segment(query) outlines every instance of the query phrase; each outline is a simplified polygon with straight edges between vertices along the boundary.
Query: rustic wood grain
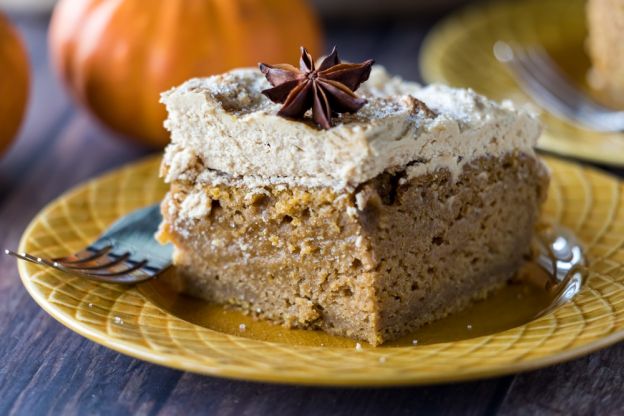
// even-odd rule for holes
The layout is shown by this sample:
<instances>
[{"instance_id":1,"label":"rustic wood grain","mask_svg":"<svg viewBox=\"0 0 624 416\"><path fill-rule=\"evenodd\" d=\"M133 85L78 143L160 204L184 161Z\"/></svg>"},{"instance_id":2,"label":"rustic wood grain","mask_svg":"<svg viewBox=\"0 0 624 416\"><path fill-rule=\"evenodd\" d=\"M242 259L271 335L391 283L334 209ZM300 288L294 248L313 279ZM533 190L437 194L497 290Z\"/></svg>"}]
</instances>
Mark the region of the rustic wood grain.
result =
<instances>
[{"instance_id":1,"label":"rustic wood grain","mask_svg":"<svg viewBox=\"0 0 624 416\"><path fill-rule=\"evenodd\" d=\"M615 414L624 412L623 385L624 345L618 345L572 362L530 373L491 380L427 387L387 389L327 389L272 385L226 380L185 373L132 359L95 344L64 328L37 307L19 283L14 259L0 255L0 415L77 414L129 414L164 415L180 414L255 415L293 414L300 415L329 415L494 414ZM82 113L75 111L49 69L45 42L46 19L18 20L27 41L34 69L34 89L27 121L16 145L0 163L0 248L15 248L28 221L48 202L72 186L86 179L144 155L146 151L113 136L96 125ZM417 54L426 26L415 26L406 22L388 22L375 25L331 25L329 40L335 40L347 59L357 60L372 56L391 70L411 79L418 79Z\"/></svg>"},{"instance_id":2,"label":"rustic wood grain","mask_svg":"<svg viewBox=\"0 0 624 416\"><path fill-rule=\"evenodd\" d=\"M574 415L624 415L624 344L617 345L571 362L525 374L517 375L512 382L499 410L501 415L526 415L549 414Z\"/></svg>"}]
</instances>

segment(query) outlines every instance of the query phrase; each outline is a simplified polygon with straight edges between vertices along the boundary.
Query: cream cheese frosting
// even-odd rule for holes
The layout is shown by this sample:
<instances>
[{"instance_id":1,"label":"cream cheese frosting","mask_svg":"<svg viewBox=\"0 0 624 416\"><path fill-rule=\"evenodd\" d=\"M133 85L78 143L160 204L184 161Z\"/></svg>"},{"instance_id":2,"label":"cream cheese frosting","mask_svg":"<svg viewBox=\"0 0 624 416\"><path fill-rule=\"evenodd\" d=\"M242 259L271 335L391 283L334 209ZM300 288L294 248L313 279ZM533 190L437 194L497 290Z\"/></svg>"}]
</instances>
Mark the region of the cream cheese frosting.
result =
<instances>
[{"instance_id":1,"label":"cream cheese frosting","mask_svg":"<svg viewBox=\"0 0 624 416\"><path fill-rule=\"evenodd\" d=\"M483 156L499 156L516 150L535 157L533 149L541 131L540 123L533 112L515 106L510 102L497 103L466 89L455 89L440 85L423 86L391 76L382 67L375 67L368 81L356 93L369 101L356 115L345 114L334 118L334 127L322 131L312 123L290 120L275 115L280 107L261 94L262 90L271 87L259 70L250 68L238 69L216 76L191 80L164 93L161 100L166 106L169 114L164 126L171 132L171 143L165 151L163 174L168 182L178 179L196 180L202 182L242 183L253 187L279 183L312 186L328 186L338 189L357 186L385 171L407 170L409 176L424 174L444 167L457 177L466 163ZM423 102L433 113L423 109L419 101Z\"/></svg>"}]
</instances>

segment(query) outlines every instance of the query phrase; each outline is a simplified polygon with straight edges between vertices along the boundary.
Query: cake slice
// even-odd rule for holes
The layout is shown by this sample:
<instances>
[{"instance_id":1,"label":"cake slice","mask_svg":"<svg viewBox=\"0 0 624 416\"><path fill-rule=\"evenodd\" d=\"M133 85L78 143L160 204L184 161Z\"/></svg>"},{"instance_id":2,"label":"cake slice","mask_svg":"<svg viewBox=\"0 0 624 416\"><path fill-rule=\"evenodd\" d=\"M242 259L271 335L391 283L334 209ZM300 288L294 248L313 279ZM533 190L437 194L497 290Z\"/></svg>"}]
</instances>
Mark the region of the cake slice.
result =
<instances>
[{"instance_id":1,"label":"cake slice","mask_svg":"<svg viewBox=\"0 0 624 416\"><path fill-rule=\"evenodd\" d=\"M532 150L541 131L537 118L507 102L498 104L469 91L436 85L425 87L390 76L381 68L375 68L357 93L368 101L358 113L334 116L332 128L320 129L310 120L303 122L276 116L279 107L260 93L271 86L258 69L238 69L218 76L191 80L161 96L169 114L166 125L172 136L162 164L162 176L172 187L161 205L164 218L159 237L164 242L172 242L175 247L174 263L181 271L178 284L183 292L217 303L231 305L255 316L291 327L317 329L379 345L462 308L508 282L525 259L548 184L548 172Z\"/></svg>"}]
</instances>

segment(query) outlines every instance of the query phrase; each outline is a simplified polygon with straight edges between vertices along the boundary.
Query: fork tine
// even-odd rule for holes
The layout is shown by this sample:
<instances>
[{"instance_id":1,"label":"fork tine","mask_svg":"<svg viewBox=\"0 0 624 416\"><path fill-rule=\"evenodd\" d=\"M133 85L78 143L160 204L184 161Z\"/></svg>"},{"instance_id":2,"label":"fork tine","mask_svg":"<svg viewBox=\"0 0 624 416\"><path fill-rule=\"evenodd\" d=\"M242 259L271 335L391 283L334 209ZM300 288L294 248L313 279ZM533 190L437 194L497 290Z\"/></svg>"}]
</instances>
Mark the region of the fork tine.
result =
<instances>
[{"instance_id":1,"label":"fork tine","mask_svg":"<svg viewBox=\"0 0 624 416\"><path fill-rule=\"evenodd\" d=\"M550 85L556 90L560 91L563 97L571 101L581 104L579 107L581 110L610 113L614 111L592 100L578 88L574 86L574 83L566 76L558 65L543 47L539 46L534 46L527 50L530 57L540 72L546 75Z\"/></svg>"},{"instance_id":2,"label":"fork tine","mask_svg":"<svg viewBox=\"0 0 624 416\"><path fill-rule=\"evenodd\" d=\"M130 258L130 254L131 253L127 252L122 255L113 257L112 255L102 256L88 262L67 262L60 260L53 260L60 264L64 267L69 269L84 270L96 270L114 267L115 266L124 262ZM104 259L104 262L98 261Z\"/></svg>"},{"instance_id":3,"label":"fork tine","mask_svg":"<svg viewBox=\"0 0 624 416\"><path fill-rule=\"evenodd\" d=\"M90 270L78 271L81 273L90 275L94 276L109 277L120 276L125 274L129 274L142 268L147 264L147 260L143 260L143 261L128 265L129 264L124 264L127 268L116 270L110 270L106 271L105 269L100 269L103 271L99 273L99 270ZM76 270L74 269L67 269L70 270Z\"/></svg>"},{"instance_id":4,"label":"fork tine","mask_svg":"<svg viewBox=\"0 0 624 416\"><path fill-rule=\"evenodd\" d=\"M130 273L125 273L118 275L106 275L104 276L96 274L86 274L82 275L93 280L104 281L111 283L139 283L153 278L154 274L145 272L145 271L141 269Z\"/></svg>"},{"instance_id":5,"label":"fork tine","mask_svg":"<svg viewBox=\"0 0 624 416\"><path fill-rule=\"evenodd\" d=\"M133 265L132 267L116 271L98 273L90 271L80 272L73 270L68 270L68 272L81 275L80 276L96 281L111 283L141 283L154 277L158 271L150 271L143 268L147 263L146 260Z\"/></svg>"},{"instance_id":6,"label":"fork tine","mask_svg":"<svg viewBox=\"0 0 624 416\"><path fill-rule=\"evenodd\" d=\"M531 47L525 54L526 64L532 67L532 72L535 77L540 79L543 86L561 100L562 104L568 107L573 115L571 118L594 129L601 130L605 129L603 121L596 119L596 114L610 112L612 111L595 103L589 99L578 89L572 84L553 61L545 50L540 47Z\"/></svg>"},{"instance_id":7,"label":"fork tine","mask_svg":"<svg viewBox=\"0 0 624 416\"><path fill-rule=\"evenodd\" d=\"M509 68L519 82L521 87L539 103L548 108L553 107L557 108L558 112L569 112L573 109L567 105L565 100L561 100L548 86L552 83L543 79L543 74L528 55L524 48L515 44L511 44L501 41L495 43L493 50L495 57Z\"/></svg>"},{"instance_id":8,"label":"fork tine","mask_svg":"<svg viewBox=\"0 0 624 416\"><path fill-rule=\"evenodd\" d=\"M539 104L553 113L561 117L574 120L579 120L579 113L575 107L569 105L567 100L558 96L556 92L551 89L552 83L547 80L532 61L527 56L527 54L522 47L513 47L507 44L503 44L509 49L510 56L506 59L502 59L497 55L498 59L505 63L514 74L519 82L521 87Z\"/></svg>"},{"instance_id":9,"label":"fork tine","mask_svg":"<svg viewBox=\"0 0 624 416\"><path fill-rule=\"evenodd\" d=\"M5 253L11 255L15 257L35 264L48 266L60 271L67 272L71 272L71 270L65 268L59 263L53 260L49 260L44 258L34 256L27 253L17 253L10 250L5 250Z\"/></svg>"},{"instance_id":10,"label":"fork tine","mask_svg":"<svg viewBox=\"0 0 624 416\"><path fill-rule=\"evenodd\" d=\"M73 274L99 282L112 283L141 283L154 277L161 269L148 266L148 260L138 261L140 262L130 260L126 257L126 253L108 264L109 268L104 265L99 265L104 267L91 268L69 267L61 262L44 258L34 256L28 253L19 253L9 250L5 250L5 254L39 265L44 265L53 268L62 272ZM115 270L114 268L123 264L126 267Z\"/></svg>"},{"instance_id":11,"label":"fork tine","mask_svg":"<svg viewBox=\"0 0 624 416\"><path fill-rule=\"evenodd\" d=\"M539 46L534 46L526 48L521 56L529 67L536 78L541 80L541 83L555 95L559 97L572 108L580 109L586 105L594 107L594 105L586 99L585 95L578 90L567 78L558 66L550 57L543 47Z\"/></svg>"},{"instance_id":12,"label":"fork tine","mask_svg":"<svg viewBox=\"0 0 624 416\"><path fill-rule=\"evenodd\" d=\"M92 261L97 259L109 253L112 249L112 245L108 245L100 249L89 247L86 249L70 256L57 258L52 259L53 261L62 262L66 264L78 264Z\"/></svg>"},{"instance_id":13,"label":"fork tine","mask_svg":"<svg viewBox=\"0 0 624 416\"><path fill-rule=\"evenodd\" d=\"M32 263L39 264L38 260L39 259L27 253L18 253L11 250L5 249L5 254L10 255L19 259L27 261Z\"/></svg>"},{"instance_id":14,"label":"fork tine","mask_svg":"<svg viewBox=\"0 0 624 416\"><path fill-rule=\"evenodd\" d=\"M126 260L122 262L113 262L116 264L110 267L88 268L66 267L63 263L46 259L37 258L37 263L45 264L46 265L65 272L94 277L114 277L132 273L140 269L148 263L147 260L136 262ZM114 267L122 264L128 266L124 268L115 270Z\"/></svg>"},{"instance_id":15,"label":"fork tine","mask_svg":"<svg viewBox=\"0 0 624 416\"><path fill-rule=\"evenodd\" d=\"M156 273L141 269L148 264L147 259L122 269L105 271L107 269L90 269L68 268L58 262L50 261L46 259L40 259L39 263L52 267L60 271L76 275L96 281L110 283L139 283L151 279ZM121 263L116 264L120 265Z\"/></svg>"},{"instance_id":16,"label":"fork tine","mask_svg":"<svg viewBox=\"0 0 624 416\"><path fill-rule=\"evenodd\" d=\"M531 70L523 59L519 58L513 61L507 62L508 66L516 76L521 85L526 92L541 105L547 109L558 115L574 119L576 115L574 110L568 106L558 97L551 92L539 79L535 77L534 71Z\"/></svg>"}]
</instances>

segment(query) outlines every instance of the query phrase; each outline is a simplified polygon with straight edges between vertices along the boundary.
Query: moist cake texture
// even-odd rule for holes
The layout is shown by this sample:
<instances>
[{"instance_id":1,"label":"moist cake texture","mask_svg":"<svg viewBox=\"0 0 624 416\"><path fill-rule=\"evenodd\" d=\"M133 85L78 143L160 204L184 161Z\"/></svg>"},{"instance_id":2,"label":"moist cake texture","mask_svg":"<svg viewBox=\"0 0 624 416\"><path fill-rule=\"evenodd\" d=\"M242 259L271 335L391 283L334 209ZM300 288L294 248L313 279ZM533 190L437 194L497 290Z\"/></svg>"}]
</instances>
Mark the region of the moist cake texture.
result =
<instances>
[{"instance_id":1,"label":"moist cake texture","mask_svg":"<svg viewBox=\"0 0 624 416\"><path fill-rule=\"evenodd\" d=\"M454 312L483 297L512 277L529 251L529 243L548 185L548 173L532 150L541 130L535 116L508 103L498 104L469 91L439 86L422 87L390 76L378 67L357 93L369 101L357 114L339 116L330 130L276 116L278 107L259 93L269 86L258 70L244 69L209 78L192 80L162 95L170 115L165 125L173 137L162 164L162 175L172 188L161 205L164 218L159 238L175 245L174 262L181 272L176 283L186 293L214 302L232 305L246 312L291 327L320 329L377 345L396 338L428 322Z\"/></svg>"}]
</instances>

